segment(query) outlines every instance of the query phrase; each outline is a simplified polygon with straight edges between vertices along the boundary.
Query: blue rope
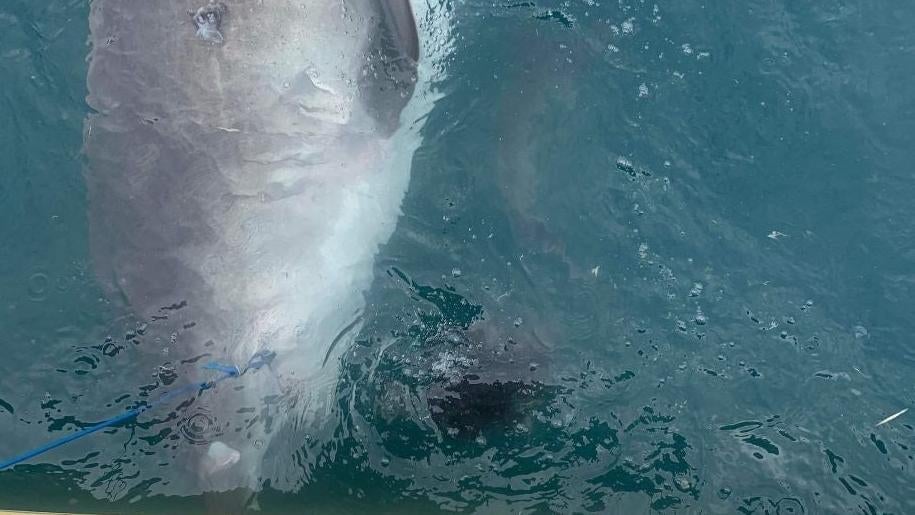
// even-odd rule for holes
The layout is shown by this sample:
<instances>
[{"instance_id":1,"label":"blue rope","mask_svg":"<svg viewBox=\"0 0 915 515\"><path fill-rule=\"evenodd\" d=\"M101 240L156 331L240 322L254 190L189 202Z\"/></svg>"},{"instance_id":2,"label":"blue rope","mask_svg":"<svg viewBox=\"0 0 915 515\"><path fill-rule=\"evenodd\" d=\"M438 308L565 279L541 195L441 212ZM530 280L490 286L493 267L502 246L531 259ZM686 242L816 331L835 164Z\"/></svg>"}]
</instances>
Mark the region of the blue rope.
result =
<instances>
[{"instance_id":1,"label":"blue rope","mask_svg":"<svg viewBox=\"0 0 915 515\"><path fill-rule=\"evenodd\" d=\"M213 370L223 373L218 377L209 381L189 384L175 390L165 393L156 400L149 403L132 409L122 414L52 441L26 452L0 462L0 470L3 470L93 433L139 416L141 414L176 397L183 396L194 391L201 392L213 387L225 379L239 377L249 370L258 369L270 363L276 355L269 351L260 351L253 356L245 368L241 371L236 365L228 365L217 362L210 362L203 366L204 369Z\"/></svg>"}]
</instances>

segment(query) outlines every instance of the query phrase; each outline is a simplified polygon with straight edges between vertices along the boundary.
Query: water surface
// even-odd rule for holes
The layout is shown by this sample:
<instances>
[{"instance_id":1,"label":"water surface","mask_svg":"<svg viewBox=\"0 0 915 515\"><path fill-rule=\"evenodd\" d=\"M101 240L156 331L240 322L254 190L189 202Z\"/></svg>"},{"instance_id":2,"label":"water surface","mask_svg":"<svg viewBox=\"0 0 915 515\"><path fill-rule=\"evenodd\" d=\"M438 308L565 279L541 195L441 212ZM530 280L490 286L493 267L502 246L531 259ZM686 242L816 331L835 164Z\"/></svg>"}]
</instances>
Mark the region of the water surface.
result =
<instances>
[{"instance_id":1,"label":"water surface","mask_svg":"<svg viewBox=\"0 0 915 515\"><path fill-rule=\"evenodd\" d=\"M909 413L879 428L876 421L911 405L915 284L914 189L910 163L915 125L915 37L905 20L915 19L915 7L886 2L779 2L445 2L432 11L452 18L455 37L440 100L427 123L399 226L378 260L363 334L343 362L335 434L303 443L300 453L314 461L297 492L265 491L256 502L266 512L320 511L612 512L649 511L731 513L911 513L915 428ZM0 342L5 358L0 365L0 454L8 456L117 413L158 379L131 357L168 347L169 335L113 317L92 276L87 247L82 156L88 4L84 1L9 2L0 5L0 170ZM168 467L128 473L132 452L161 452L163 429L180 438L181 408L172 407L78 442L0 475L0 506L15 508L123 512L200 511L214 500L149 496L153 484L168 478ZM187 358L163 354L163 363Z\"/></svg>"}]
</instances>

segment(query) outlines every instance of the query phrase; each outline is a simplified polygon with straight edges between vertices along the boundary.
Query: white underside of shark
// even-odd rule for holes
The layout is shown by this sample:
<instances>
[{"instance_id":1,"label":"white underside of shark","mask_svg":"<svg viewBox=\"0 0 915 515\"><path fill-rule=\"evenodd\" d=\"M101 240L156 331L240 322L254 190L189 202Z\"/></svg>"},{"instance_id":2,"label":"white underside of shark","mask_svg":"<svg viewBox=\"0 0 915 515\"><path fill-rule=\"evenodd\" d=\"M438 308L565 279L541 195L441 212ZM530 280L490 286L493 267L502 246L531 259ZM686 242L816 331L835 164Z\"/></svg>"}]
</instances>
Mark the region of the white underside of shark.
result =
<instances>
[{"instance_id":1,"label":"white underside of shark","mask_svg":"<svg viewBox=\"0 0 915 515\"><path fill-rule=\"evenodd\" d=\"M173 481L161 490L174 495L243 487L257 490L266 477L277 487L301 484L291 464L262 462L277 433L294 440L330 415L340 359L359 331L365 291L372 285L374 256L394 231L409 182L414 151L420 146L423 121L437 97L434 84L448 46L447 19L427 4L413 6L421 44L415 85L386 80L378 33L386 27L396 40L403 25L403 2L308 0L224 0L220 4L189 0L133 1L94 0L90 17L92 51L88 83L90 104L96 112L85 122L92 247L100 280L140 319L171 318L176 327L170 354L193 356L203 352L242 365L261 350L276 353L269 373L255 370L239 379L245 388L210 393L209 413L229 423L197 453L196 482ZM264 396L279 393L292 401L272 414L279 420L232 433L232 419L239 406L257 406ZM279 448L295 449L297 441L281 442Z\"/></svg>"}]
</instances>

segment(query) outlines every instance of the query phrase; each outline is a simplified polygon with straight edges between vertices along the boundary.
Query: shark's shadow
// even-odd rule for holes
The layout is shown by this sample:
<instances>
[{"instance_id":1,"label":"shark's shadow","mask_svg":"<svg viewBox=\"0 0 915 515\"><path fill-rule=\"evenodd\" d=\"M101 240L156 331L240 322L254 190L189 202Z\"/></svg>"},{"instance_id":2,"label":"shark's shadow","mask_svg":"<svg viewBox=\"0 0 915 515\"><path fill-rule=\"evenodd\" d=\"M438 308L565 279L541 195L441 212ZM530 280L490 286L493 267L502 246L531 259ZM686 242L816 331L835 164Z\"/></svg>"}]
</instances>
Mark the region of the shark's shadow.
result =
<instances>
[{"instance_id":1,"label":"shark's shadow","mask_svg":"<svg viewBox=\"0 0 915 515\"><path fill-rule=\"evenodd\" d=\"M358 422L364 419L380 437L386 452L408 459L419 459L438 452L460 455L476 455L487 446L501 441L504 449L517 448L517 438L529 439L533 428L548 429L560 387L550 384L549 343L532 329L518 327L511 321L490 320L481 305L469 301L450 287L438 288L417 283L396 267L387 274L412 300L428 308L399 316L388 313L368 321L363 335L390 333L392 338L364 337L344 361L344 371L339 394L341 421L355 435L367 428Z\"/></svg>"}]
</instances>

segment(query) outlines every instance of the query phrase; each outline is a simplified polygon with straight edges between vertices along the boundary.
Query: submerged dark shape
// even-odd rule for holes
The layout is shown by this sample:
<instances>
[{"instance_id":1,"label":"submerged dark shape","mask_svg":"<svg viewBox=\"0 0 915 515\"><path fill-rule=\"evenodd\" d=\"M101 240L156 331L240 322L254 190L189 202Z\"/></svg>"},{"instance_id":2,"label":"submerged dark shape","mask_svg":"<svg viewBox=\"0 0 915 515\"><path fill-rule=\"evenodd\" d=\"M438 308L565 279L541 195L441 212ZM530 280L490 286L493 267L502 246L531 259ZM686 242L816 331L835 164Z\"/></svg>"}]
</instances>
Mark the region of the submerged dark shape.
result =
<instances>
[{"instance_id":1,"label":"submerged dark shape","mask_svg":"<svg viewBox=\"0 0 915 515\"><path fill-rule=\"evenodd\" d=\"M433 370L446 368L449 363L459 365L458 373L443 376L425 388L432 419L443 433L459 438L473 438L490 433L506 433L520 426L530 426L532 413L547 406L555 394L555 387L545 384L549 377L547 368L547 346L536 333L502 328L485 320L479 320L466 330L449 329L447 338L437 335L426 342L440 347L444 341L450 349L439 353L438 361L433 366Z\"/></svg>"},{"instance_id":2,"label":"submerged dark shape","mask_svg":"<svg viewBox=\"0 0 915 515\"><path fill-rule=\"evenodd\" d=\"M429 399L429 403L432 419L443 433L459 438L474 438L489 431L508 432L520 424L525 425L534 410L545 405L549 399L550 388L538 382L528 383L517 381L483 383L475 382L472 377L466 377L460 383L446 387L440 395Z\"/></svg>"},{"instance_id":3,"label":"submerged dark shape","mask_svg":"<svg viewBox=\"0 0 915 515\"><path fill-rule=\"evenodd\" d=\"M459 325L443 324L412 342L408 352L391 351L391 358L376 367L371 410L379 422L401 438L411 438L402 428L419 424L427 437L414 436L413 445L434 453L432 448L421 442L430 435L429 431L450 440L467 442L481 437L487 441L502 440L525 432L538 425L537 414L550 413L560 388L551 384L547 344L533 331L501 327L487 320L478 320L466 328ZM456 447L453 452L464 453Z\"/></svg>"},{"instance_id":4,"label":"submerged dark shape","mask_svg":"<svg viewBox=\"0 0 915 515\"><path fill-rule=\"evenodd\" d=\"M405 286L410 298L429 307L411 327L390 330L403 336L401 340L381 350L381 362L371 359L374 395L369 410L391 428L419 423L424 430L459 439L470 439L503 435L533 424L532 415L539 411L548 411L560 388L551 384L551 357L553 330L535 321L522 325L517 317L489 314L482 305L462 295L452 286L436 287L415 281L399 268L391 267L388 271L396 286ZM366 352L374 354L380 351L365 347ZM523 310L510 309L515 313L526 314ZM361 360L354 354L354 363Z\"/></svg>"}]
</instances>

